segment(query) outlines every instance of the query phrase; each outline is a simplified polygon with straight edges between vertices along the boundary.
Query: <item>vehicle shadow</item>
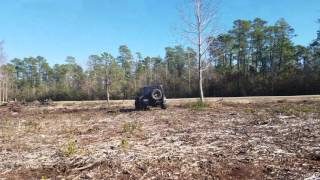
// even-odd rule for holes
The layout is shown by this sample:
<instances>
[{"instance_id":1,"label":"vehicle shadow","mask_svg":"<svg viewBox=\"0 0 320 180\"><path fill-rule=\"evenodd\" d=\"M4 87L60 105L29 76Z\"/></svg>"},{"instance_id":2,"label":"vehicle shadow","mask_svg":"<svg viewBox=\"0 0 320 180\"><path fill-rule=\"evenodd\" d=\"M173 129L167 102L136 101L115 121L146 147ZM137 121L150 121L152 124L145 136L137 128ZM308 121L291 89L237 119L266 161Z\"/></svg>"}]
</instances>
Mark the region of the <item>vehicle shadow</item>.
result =
<instances>
[{"instance_id":1,"label":"vehicle shadow","mask_svg":"<svg viewBox=\"0 0 320 180\"><path fill-rule=\"evenodd\" d=\"M119 112L124 113L136 112L143 111L148 111L152 109L148 108L142 110L138 110L134 108L123 108L119 110Z\"/></svg>"},{"instance_id":2,"label":"vehicle shadow","mask_svg":"<svg viewBox=\"0 0 320 180\"><path fill-rule=\"evenodd\" d=\"M137 111L139 111L134 108L122 108L124 109L120 109L119 112L124 113L128 113Z\"/></svg>"}]
</instances>

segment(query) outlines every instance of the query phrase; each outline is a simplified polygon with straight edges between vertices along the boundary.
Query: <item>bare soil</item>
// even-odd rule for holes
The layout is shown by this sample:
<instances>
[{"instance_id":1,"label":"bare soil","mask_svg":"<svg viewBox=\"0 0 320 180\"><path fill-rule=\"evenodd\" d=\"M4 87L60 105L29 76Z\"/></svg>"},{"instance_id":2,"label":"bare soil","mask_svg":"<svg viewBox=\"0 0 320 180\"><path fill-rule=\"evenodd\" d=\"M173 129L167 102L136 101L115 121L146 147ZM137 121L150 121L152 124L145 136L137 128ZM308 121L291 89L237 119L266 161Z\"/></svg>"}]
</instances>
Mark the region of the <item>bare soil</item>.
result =
<instances>
[{"instance_id":1,"label":"bare soil","mask_svg":"<svg viewBox=\"0 0 320 180\"><path fill-rule=\"evenodd\" d=\"M134 111L131 104L114 104L109 106L105 103L77 103L71 102L46 106L32 105L17 107L13 106L0 107L0 179L152 179L299 179L320 177L320 101L302 101L288 102L284 101L270 102L240 103L222 102L218 101L209 103L209 107L196 107L191 104L174 103L167 110L153 109L146 111Z\"/></svg>"}]
</instances>

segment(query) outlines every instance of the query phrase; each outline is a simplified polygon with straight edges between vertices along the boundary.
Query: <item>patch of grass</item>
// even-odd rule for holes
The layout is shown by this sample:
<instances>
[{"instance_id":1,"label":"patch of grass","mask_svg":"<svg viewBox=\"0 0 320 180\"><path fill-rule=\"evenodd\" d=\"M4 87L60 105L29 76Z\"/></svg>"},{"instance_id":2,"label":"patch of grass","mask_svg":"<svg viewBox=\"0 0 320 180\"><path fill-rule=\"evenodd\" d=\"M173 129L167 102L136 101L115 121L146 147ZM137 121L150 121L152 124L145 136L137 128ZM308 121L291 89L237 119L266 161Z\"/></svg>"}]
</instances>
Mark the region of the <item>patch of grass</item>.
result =
<instances>
[{"instance_id":1,"label":"patch of grass","mask_svg":"<svg viewBox=\"0 0 320 180\"><path fill-rule=\"evenodd\" d=\"M282 106L281 108L280 106L279 112L286 115L298 115L299 113L299 109L298 111L295 107L291 106Z\"/></svg>"},{"instance_id":2,"label":"patch of grass","mask_svg":"<svg viewBox=\"0 0 320 180\"><path fill-rule=\"evenodd\" d=\"M256 113L255 115L254 113L254 118L252 122L251 123L255 125L264 125L272 122L269 120L269 117L267 113Z\"/></svg>"},{"instance_id":3,"label":"patch of grass","mask_svg":"<svg viewBox=\"0 0 320 180\"><path fill-rule=\"evenodd\" d=\"M83 122L90 121L91 117L88 115L81 115L80 117L80 121Z\"/></svg>"},{"instance_id":4,"label":"patch of grass","mask_svg":"<svg viewBox=\"0 0 320 180\"><path fill-rule=\"evenodd\" d=\"M62 151L63 152L65 156L70 157L71 157L78 153L79 151L78 144L77 146L77 141L75 140L70 140L63 146Z\"/></svg>"},{"instance_id":5,"label":"patch of grass","mask_svg":"<svg viewBox=\"0 0 320 180\"><path fill-rule=\"evenodd\" d=\"M187 104L187 107L193 110L202 110L206 109L210 107L210 104L205 102L198 101L194 103L191 103Z\"/></svg>"},{"instance_id":6,"label":"patch of grass","mask_svg":"<svg viewBox=\"0 0 320 180\"><path fill-rule=\"evenodd\" d=\"M107 114L112 116L116 116L120 114L120 112L115 110L110 110L106 112L108 113Z\"/></svg>"},{"instance_id":7,"label":"patch of grass","mask_svg":"<svg viewBox=\"0 0 320 180\"><path fill-rule=\"evenodd\" d=\"M247 113L251 113L252 114L256 112L254 109L250 108L247 108L243 110L245 111L243 112Z\"/></svg>"},{"instance_id":8,"label":"patch of grass","mask_svg":"<svg viewBox=\"0 0 320 180\"><path fill-rule=\"evenodd\" d=\"M127 138L123 138L125 139L122 139L120 143L120 147L124 150L127 150L129 147L129 142Z\"/></svg>"},{"instance_id":9,"label":"patch of grass","mask_svg":"<svg viewBox=\"0 0 320 180\"><path fill-rule=\"evenodd\" d=\"M43 109L42 114L49 114L51 112L47 109Z\"/></svg>"},{"instance_id":10,"label":"patch of grass","mask_svg":"<svg viewBox=\"0 0 320 180\"><path fill-rule=\"evenodd\" d=\"M307 106L300 106L299 109L301 112L308 113L320 113L320 108L319 107L311 106L313 107Z\"/></svg>"},{"instance_id":11,"label":"patch of grass","mask_svg":"<svg viewBox=\"0 0 320 180\"><path fill-rule=\"evenodd\" d=\"M15 134L13 130L4 130L6 131L2 130L2 132L0 134L0 140L1 138L2 142L7 143L12 141L13 139L14 141L14 136Z\"/></svg>"},{"instance_id":12,"label":"patch of grass","mask_svg":"<svg viewBox=\"0 0 320 180\"><path fill-rule=\"evenodd\" d=\"M41 130L41 127L39 123L37 122L32 121L28 121L25 125L25 132L29 133L33 133L38 132Z\"/></svg>"},{"instance_id":13,"label":"patch of grass","mask_svg":"<svg viewBox=\"0 0 320 180\"><path fill-rule=\"evenodd\" d=\"M60 129L59 134L68 135L77 135L81 134L81 130L77 127L71 126L63 126L61 130Z\"/></svg>"},{"instance_id":14,"label":"patch of grass","mask_svg":"<svg viewBox=\"0 0 320 180\"><path fill-rule=\"evenodd\" d=\"M141 130L142 126L143 125L137 122L127 122L123 124L122 127L122 132L124 133L128 133L132 134L135 130Z\"/></svg>"},{"instance_id":15,"label":"patch of grass","mask_svg":"<svg viewBox=\"0 0 320 180\"><path fill-rule=\"evenodd\" d=\"M307 114L316 113L320 113L320 109L318 107L314 106L301 105L289 104L285 104L280 106L272 108L272 112L277 114L281 114L289 116L295 115L293 116L303 117L307 115Z\"/></svg>"},{"instance_id":16,"label":"patch of grass","mask_svg":"<svg viewBox=\"0 0 320 180\"><path fill-rule=\"evenodd\" d=\"M76 104L74 103L64 103L63 106L66 107L74 106Z\"/></svg>"},{"instance_id":17,"label":"patch of grass","mask_svg":"<svg viewBox=\"0 0 320 180\"><path fill-rule=\"evenodd\" d=\"M1 128L9 126L11 126L10 123L14 121L13 120L7 117L1 117L0 120L0 126Z\"/></svg>"}]
</instances>

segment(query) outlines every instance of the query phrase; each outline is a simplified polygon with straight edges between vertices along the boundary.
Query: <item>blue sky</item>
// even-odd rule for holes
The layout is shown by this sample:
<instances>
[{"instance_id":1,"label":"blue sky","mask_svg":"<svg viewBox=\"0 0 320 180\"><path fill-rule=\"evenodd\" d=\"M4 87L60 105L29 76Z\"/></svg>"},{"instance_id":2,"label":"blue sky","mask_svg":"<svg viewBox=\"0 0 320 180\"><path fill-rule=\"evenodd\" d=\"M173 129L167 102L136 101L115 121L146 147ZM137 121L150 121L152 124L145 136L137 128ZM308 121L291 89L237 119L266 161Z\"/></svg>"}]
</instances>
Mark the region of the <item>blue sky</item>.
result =
<instances>
[{"instance_id":1,"label":"blue sky","mask_svg":"<svg viewBox=\"0 0 320 180\"><path fill-rule=\"evenodd\" d=\"M164 47L171 46L179 43L181 38L176 34L175 27L179 27L179 4L184 0L0 0L0 40L5 40L5 51L8 59L40 55L46 57L51 64L63 63L66 56L75 56L80 64L85 65L89 54L99 54L105 51L117 56L118 46L125 44L134 52L140 51L144 56L164 56ZM320 0L221 0L218 21L218 26L221 32L229 30L232 26L232 22L237 19L252 19L259 17L273 23L280 18L284 18L295 28L297 36L293 41L298 44L306 45L316 37L316 31L320 28L315 19L320 18Z\"/></svg>"}]
</instances>

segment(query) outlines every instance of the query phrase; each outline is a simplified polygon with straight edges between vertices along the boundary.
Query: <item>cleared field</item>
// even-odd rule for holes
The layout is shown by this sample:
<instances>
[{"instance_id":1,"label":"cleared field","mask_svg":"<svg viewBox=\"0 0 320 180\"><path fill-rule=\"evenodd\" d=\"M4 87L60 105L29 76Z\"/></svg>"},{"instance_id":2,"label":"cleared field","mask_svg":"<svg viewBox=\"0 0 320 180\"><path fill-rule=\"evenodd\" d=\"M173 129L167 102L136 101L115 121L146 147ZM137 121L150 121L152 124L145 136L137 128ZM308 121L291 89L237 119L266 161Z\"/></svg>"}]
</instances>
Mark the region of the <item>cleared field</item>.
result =
<instances>
[{"instance_id":1,"label":"cleared field","mask_svg":"<svg viewBox=\"0 0 320 180\"><path fill-rule=\"evenodd\" d=\"M133 101L113 101L108 106L105 101L77 102L56 102L48 106L23 106L17 110L6 107L0 107L0 178L9 179L38 179L43 178L50 179L129 179L205 179L300 179L319 176L320 166L320 101L319 96L300 96L294 97L215 98L207 98L208 106L203 107L196 104L197 99L185 99L169 100L170 107L166 110L154 109L147 111L133 111Z\"/></svg>"},{"instance_id":2,"label":"cleared field","mask_svg":"<svg viewBox=\"0 0 320 180\"><path fill-rule=\"evenodd\" d=\"M320 101L320 95L305 95L303 96L268 96L246 97L225 97L205 98L205 101L209 103L223 102L230 103L240 103L244 104L251 103L264 103L289 102L312 101ZM82 105L86 107L89 105L94 105L92 106L107 104L107 101L103 100L100 100L96 101L64 101L54 102L53 105L57 108L65 107L70 106L80 106ZM200 100L197 98L183 98L181 99L167 99L168 104L171 105L176 105L188 103L192 103ZM109 102L109 106L123 106L132 107L134 103L134 100L112 100Z\"/></svg>"}]
</instances>

